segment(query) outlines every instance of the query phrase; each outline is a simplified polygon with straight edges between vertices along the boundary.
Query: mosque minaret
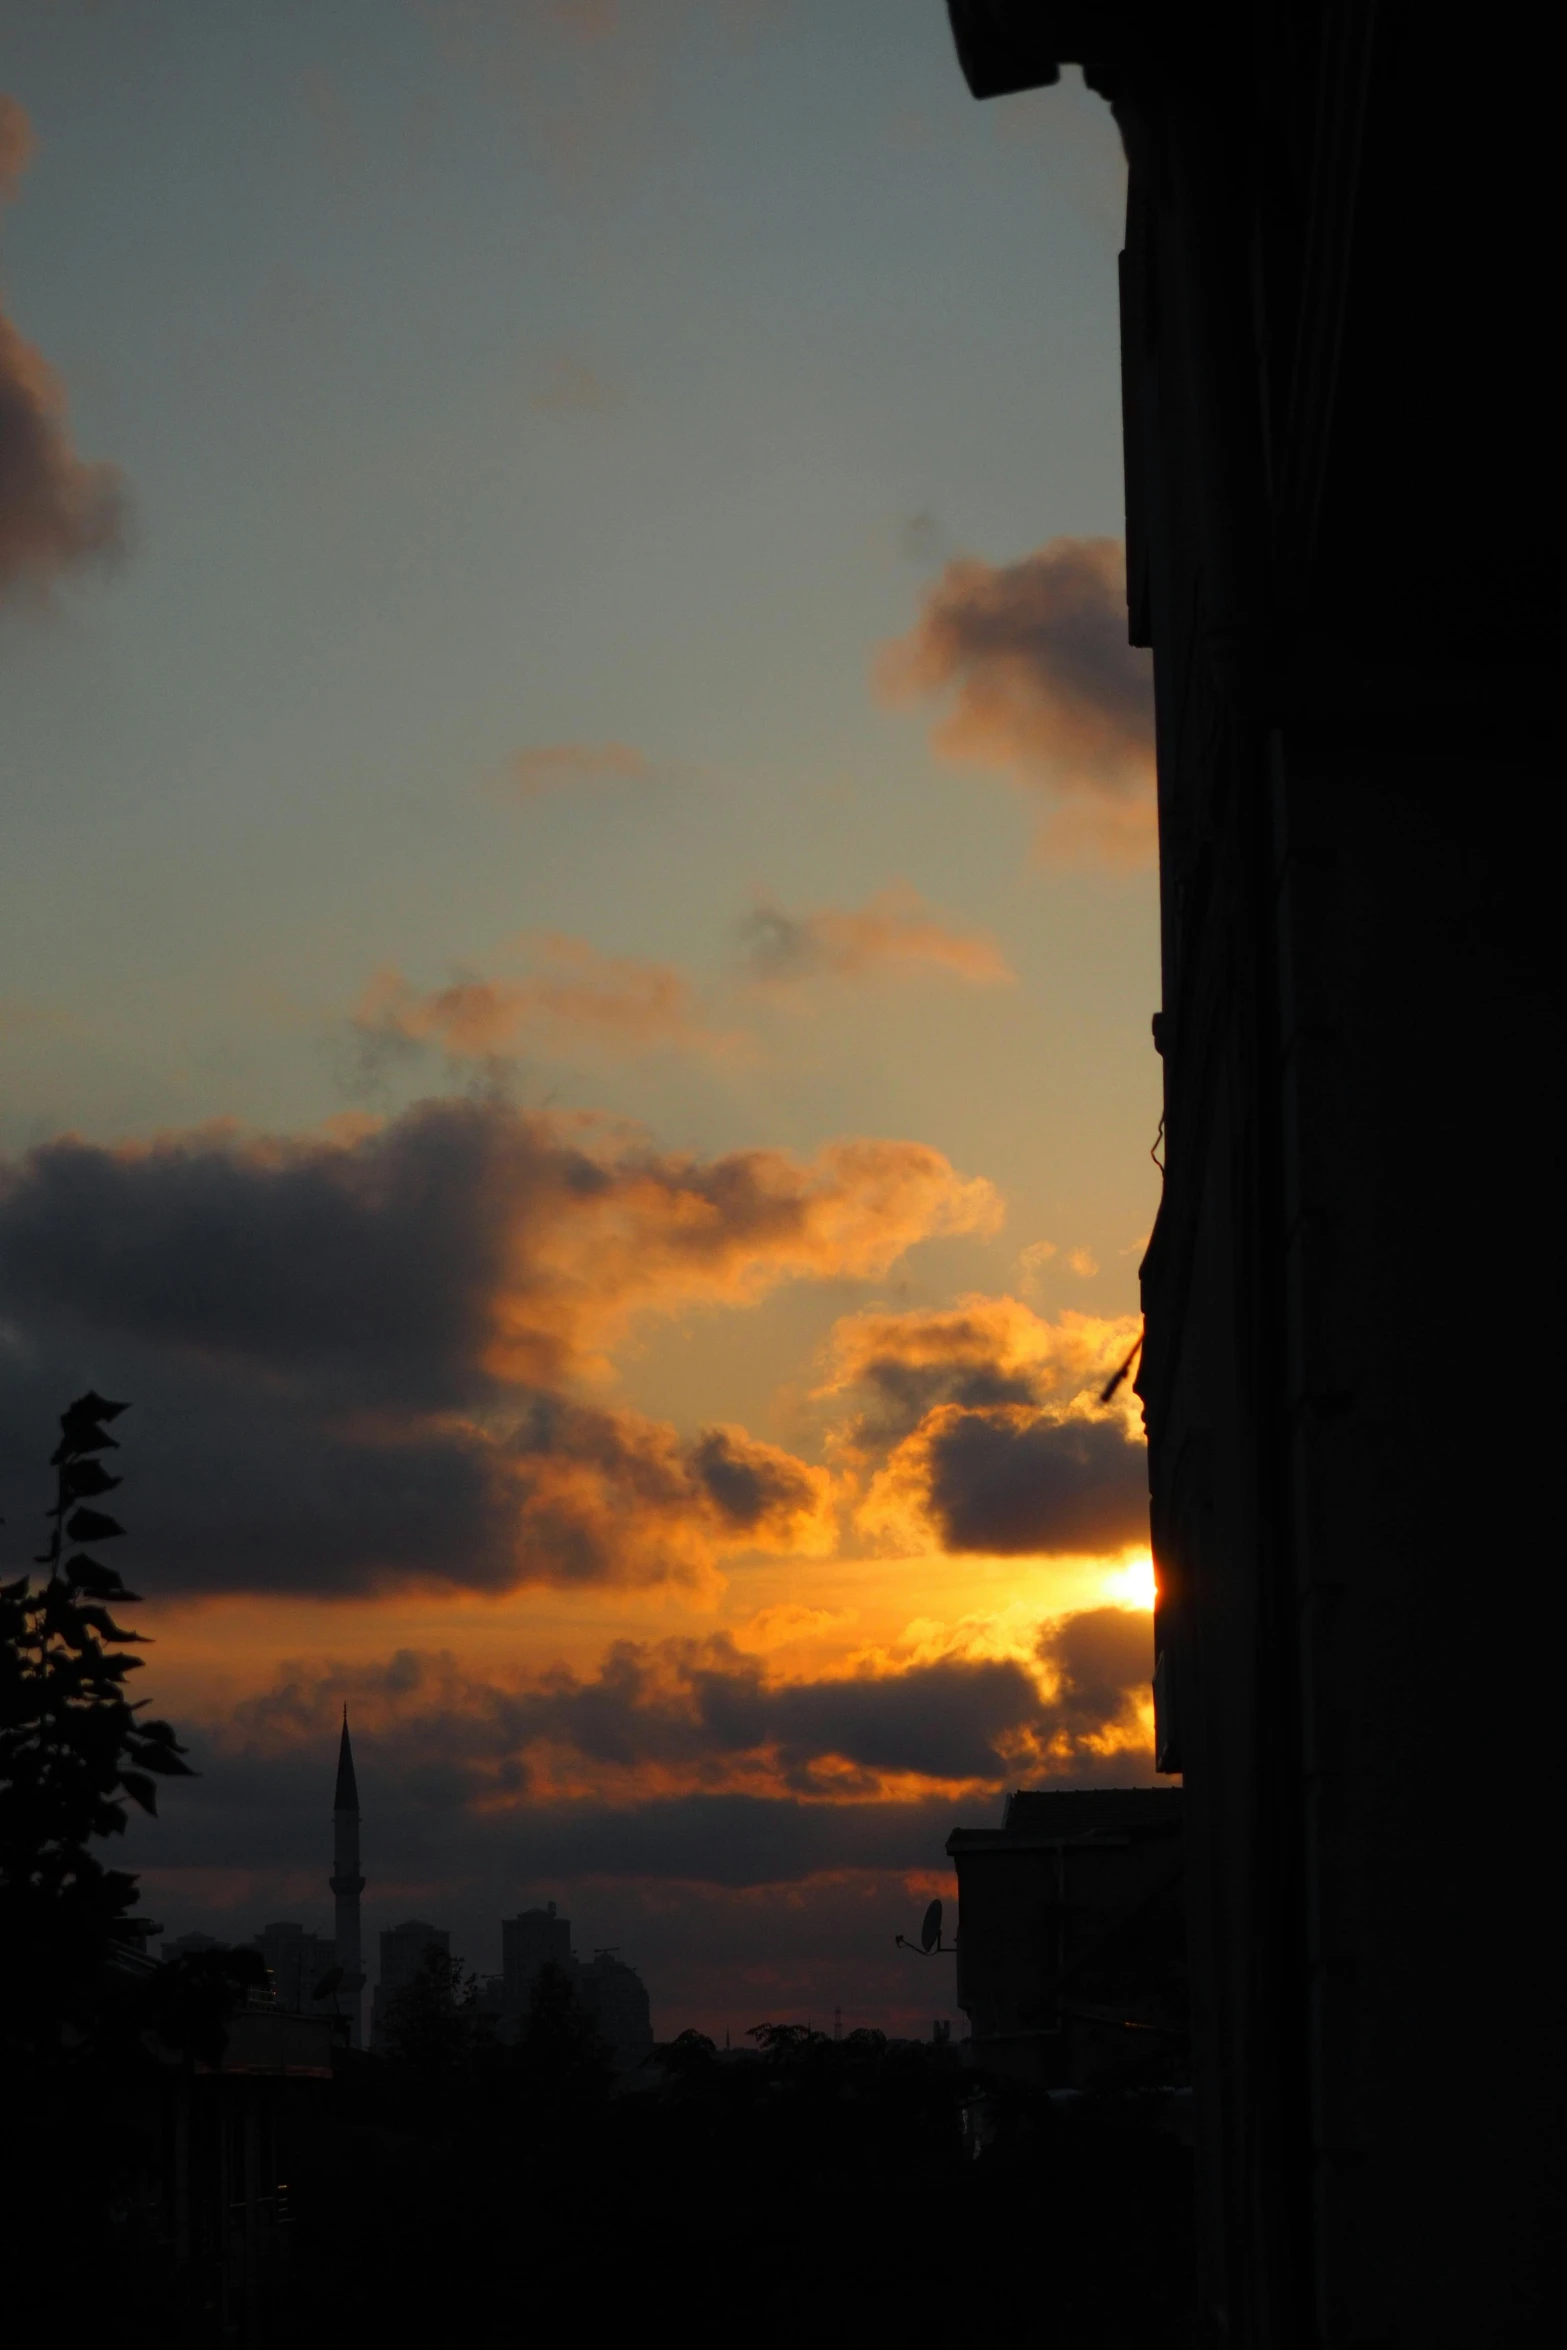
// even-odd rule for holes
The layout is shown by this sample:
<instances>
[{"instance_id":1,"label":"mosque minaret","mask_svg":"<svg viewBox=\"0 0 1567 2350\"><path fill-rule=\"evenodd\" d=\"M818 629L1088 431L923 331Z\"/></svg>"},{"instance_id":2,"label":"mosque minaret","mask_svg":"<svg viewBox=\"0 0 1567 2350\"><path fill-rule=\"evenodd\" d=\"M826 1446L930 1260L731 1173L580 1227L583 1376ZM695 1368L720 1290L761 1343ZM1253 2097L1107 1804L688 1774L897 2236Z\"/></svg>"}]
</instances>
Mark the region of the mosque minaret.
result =
<instances>
[{"instance_id":1,"label":"mosque minaret","mask_svg":"<svg viewBox=\"0 0 1567 2350\"><path fill-rule=\"evenodd\" d=\"M360 1901L365 1881L360 1872L360 1808L345 1704L343 1716L334 1802L334 1867L330 1883L335 1899L335 1958L342 1971L340 1994L348 2006L351 2045L361 2046L362 1994L365 1977L362 1963Z\"/></svg>"}]
</instances>

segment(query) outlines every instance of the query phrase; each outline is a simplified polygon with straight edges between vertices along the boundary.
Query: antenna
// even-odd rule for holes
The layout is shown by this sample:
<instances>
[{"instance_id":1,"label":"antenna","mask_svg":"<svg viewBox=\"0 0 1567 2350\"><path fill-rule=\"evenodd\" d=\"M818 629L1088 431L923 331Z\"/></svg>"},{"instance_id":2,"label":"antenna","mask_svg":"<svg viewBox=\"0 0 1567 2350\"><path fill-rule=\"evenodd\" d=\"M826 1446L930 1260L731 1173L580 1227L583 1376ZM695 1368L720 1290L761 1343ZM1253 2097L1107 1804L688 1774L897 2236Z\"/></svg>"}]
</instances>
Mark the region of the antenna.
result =
<instances>
[{"instance_id":1,"label":"antenna","mask_svg":"<svg viewBox=\"0 0 1567 2350\"><path fill-rule=\"evenodd\" d=\"M894 1937L896 1946L926 1957L939 1954L950 1954L955 1948L955 1944L944 1944L941 1939L943 1916L943 1905L940 1899L933 1899L929 1904L922 1921L918 1946L899 1934Z\"/></svg>"}]
</instances>

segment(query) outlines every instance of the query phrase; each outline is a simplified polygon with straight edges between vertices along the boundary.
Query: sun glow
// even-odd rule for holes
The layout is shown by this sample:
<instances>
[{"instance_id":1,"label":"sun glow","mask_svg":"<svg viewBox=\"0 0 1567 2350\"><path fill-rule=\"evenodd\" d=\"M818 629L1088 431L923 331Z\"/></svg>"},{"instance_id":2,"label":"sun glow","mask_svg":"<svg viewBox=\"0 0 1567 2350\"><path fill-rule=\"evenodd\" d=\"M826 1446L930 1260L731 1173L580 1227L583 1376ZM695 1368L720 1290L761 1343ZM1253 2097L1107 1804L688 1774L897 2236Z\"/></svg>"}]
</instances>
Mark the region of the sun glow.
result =
<instances>
[{"instance_id":1,"label":"sun glow","mask_svg":"<svg viewBox=\"0 0 1567 2350\"><path fill-rule=\"evenodd\" d=\"M1113 1603L1127 1608L1152 1611L1156 1601L1156 1582L1151 1554L1140 1552L1128 1556L1104 1577L1101 1587L1106 1598Z\"/></svg>"}]
</instances>

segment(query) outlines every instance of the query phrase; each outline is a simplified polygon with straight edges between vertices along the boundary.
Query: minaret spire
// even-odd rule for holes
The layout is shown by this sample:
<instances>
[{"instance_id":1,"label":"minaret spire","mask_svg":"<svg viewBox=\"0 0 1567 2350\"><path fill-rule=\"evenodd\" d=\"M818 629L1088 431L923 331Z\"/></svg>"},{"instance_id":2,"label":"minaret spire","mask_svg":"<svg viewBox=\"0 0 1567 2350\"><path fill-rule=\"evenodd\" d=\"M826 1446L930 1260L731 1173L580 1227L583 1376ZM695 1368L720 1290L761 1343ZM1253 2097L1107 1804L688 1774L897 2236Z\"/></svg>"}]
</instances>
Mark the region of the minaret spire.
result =
<instances>
[{"instance_id":1,"label":"minaret spire","mask_svg":"<svg viewBox=\"0 0 1567 2350\"><path fill-rule=\"evenodd\" d=\"M361 1953L360 1899L365 1881L360 1872L360 1808L345 1702L339 1749L333 1816L334 1867L330 1883L335 1899L335 1955L342 1972L341 1993L348 2004L351 2046L361 2046L361 2015L364 1978Z\"/></svg>"}]
</instances>

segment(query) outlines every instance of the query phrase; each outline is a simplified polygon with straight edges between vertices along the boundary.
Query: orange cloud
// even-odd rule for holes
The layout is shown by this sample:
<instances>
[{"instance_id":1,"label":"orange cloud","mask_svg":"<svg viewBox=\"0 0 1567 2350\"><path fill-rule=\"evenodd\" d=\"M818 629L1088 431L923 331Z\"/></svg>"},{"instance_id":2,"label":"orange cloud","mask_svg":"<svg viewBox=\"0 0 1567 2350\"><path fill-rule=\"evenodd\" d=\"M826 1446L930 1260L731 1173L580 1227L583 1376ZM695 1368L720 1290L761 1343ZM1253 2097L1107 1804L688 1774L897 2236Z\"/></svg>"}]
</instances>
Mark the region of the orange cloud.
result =
<instances>
[{"instance_id":1,"label":"orange cloud","mask_svg":"<svg viewBox=\"0 0 1567 2350\"><path fill-rule=\"evenodd\" d=\"M36 348L0 312L0 592L45 594L63 574L119 553L124 539L124 503L119 474L109 465L84 463L73 450L65 419L65 398L60 382ZM14 100L0 95L0 204L13 198L35 144L27 116Z\"/></svg>"},{"instance_id":2,"label":"orange cloud","mask_svg":"<svg viewBox=\"0 0 1567 2350\"><path fill-rule=\"evenodd\" d=\"M450 1830L460 1835L475 1818L521 1826L546 1807L596 1800L624 1806L744 1796L763 1803L888 1804L987 1792L1016 1779L1081 1771L1085 1761L1143 1747L1152 1637L1148 1616L1106 1607L1037 1623L1028 1653L1005 1657L943 1653L844 1672L785 1674L724 1636L613 1641L591 1670L477 1671L448 1652L402 1648L382 1661L283 1666L270 1686L228 1703L214 1729L228 1765L286 1773L291 1755L328 1745L342 1699L351 1701L362 1760L384 1788L405 1780L411 1792L433 1755L441 1756ZM720 1847L745 1824L718 1812L710 1825Z\"/></svg>"},{"instance_id":3,"label":"orange cloud","mask_svg":"<svg viewBox=\"0 0 1567 2350\"><path fill-rule=\"evenodd\" d=\"M899 973L937 970L971 984L994 984L1014 977L993 939L984 933L960 931L929 911L918 892L901 882L880 891L859 908L823 908L792 915L764 898L742 925L748 976L763 984L781 984L821 976L853 978L884 970Z\"/></svg>"},{"instance_id":4,"label":"orange cloud","mask_svg":"<svg viewBox=\"0 0 1567 2350\"><path fill-rule=\"evenodd\" d=\"M519 1052L529 1041L588 1046L616 1055L664 1048L729 1056L745 1048L745 1037L710 1025L687 979L671 966L603 954L585 940L547 932L523 944L536 969L516 980L465 977L430 992L417 991L391 967L374 975L353 1015L353 1027L372 1066L399 1047L434 1044L454 1059L487 1060Z\"/></svg>"},{"instance_id":5,"label":"orange cloud","mask_svg":"<svg viewBox=\"0 0 1567 2350\"><path fill-rule=\"evenodd\" d=\"M1115 1551L1147 1537L1146 1471L1134 1400L1123 1398L1108 1410L1098 1401L1105 1379L1123 1358L1139 1324L1069 1313L1049 1324L1014 1297L970 1297L946 1312L847 1316L833 1331L829 1377L818 1398L853 1397L858 1407L831 1434L832 1447L850 1466L873 1471L857 1516L862 1530L906 1552L935 1545L951 1553L1044 1557Z\"/></svg>"},{"instance_id":6,"label":"orange cloud","mask_svg":"<svg viewBox=\"0 0 1567 2350\"><path fill-rule=\"evenodd\" d=\"M817 1392L819 1399L859 1395L865 1399L860 1415L840 1431L839 1442L865 1453L909 1432L934 1403L953 1402L970 1405L1090 1402L1124 1356L1140 1325L1136 1317L1099 1317L1068 1310L1052 1323L1012 1296L969 1295L949 1309L902 1312L871 1311L840 1318L828 1343L828 1377Z\"/></svg>"},{"instance_id":7,"label":"orange cloud","mask_svg":"<svg viewBox=\"0 0 1567 2350\"><path fill-rule=\"evenodd\" d=\"M552 1215L525 1235L526 1273L498 1302L499 1331L492 1360L514 1377L559 1346L563 1328L576 1349L613 1346L634 1315L706 1304L750 1304L787 1279L879 1278L917 1239L993 1229L1002 1211L993 1187L982 1178L961 1178L939 1152L912 1142L852 1139L830 1145L804 1163L780 1151L750 1150L708 1162L610 1147L592 1161L603 1169L602 1181L573 1195L570 1214Z\"/></svg>"},{"instance_id":8,"label":"orange cloud","mask_svg":"<svg viewBox=\"0 0 1567 2350\"><path fill-rule=\"evenodd\" d=\"M507 779L510 796L527 802L559 792L612 784L644 784L658 779L662 771L638 749L612 740L601 744L573 743L534 746L515 753L508 764Z\"/></svg>"},{"instance_id":9,"label":"orange cloud","mask_svg":"<svg viewBox=\"0 0 1567 2350\"><path fill-rule=\"evenodd\" d=\"M932 734L934 747L945 759L997 769L1043 789L1048 810L1039 845L1054 862L1145 863L1155 854L1154 764L1150 657L1127 642L1123 550L1113 540L1059 538L1020 562L995 567L968 557L949 562L924 598L919 620L909 635L884 647L875 672L880 692L894 704L945 696L951 706Z\"/></svg>"},{"instance_id":10,"label":"orange cloud","mask_svg":"<svg viewBox=\"0 0 1567 2350\"><path fill-rule=\"evenodd\" d=\"M0 1273L18 1346L0 1353L0 1420L41 1423L89 1358L106 1386L144 1409L149 1540L163 1589L361 1593L402 1586L500 1591L528 1582L710 1581L719 1558L739 1551L825 1550L833 1539L833 1477L730 1426L683 1436L661 1423L583 1400L639 1318L702 1306L749 1304L787 1280L878 1277L918 1239L982 1227L998 1212L993 1192L917 1143L845 1140L805 1162L773 1150L704 1159L656 1151L638 1130L582 1115L523 1113L501 1102L444 1100L315 1135L248 1138L220 1127L112 1150L64 1138L0 1167Z\"/></svg>"},{"instance_id":11,"label":"orange cloud","mask_svg":"<svg viewBox=\"0 0 1567 2350\"><path fill-rule=\"evenodd\" d=\"M762 1550L818 1555L832 1547L836 1534L831 1475L734 1427L710 1427L686 1442L671 1427L631 1412L601 1410L559 1396L542 1398L494 1448L494 1466L512 1544L510 1583L710 1583L721 1556Z\"/></svg>"}]
</instances>

